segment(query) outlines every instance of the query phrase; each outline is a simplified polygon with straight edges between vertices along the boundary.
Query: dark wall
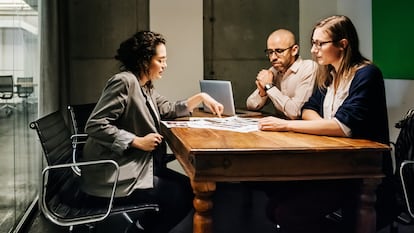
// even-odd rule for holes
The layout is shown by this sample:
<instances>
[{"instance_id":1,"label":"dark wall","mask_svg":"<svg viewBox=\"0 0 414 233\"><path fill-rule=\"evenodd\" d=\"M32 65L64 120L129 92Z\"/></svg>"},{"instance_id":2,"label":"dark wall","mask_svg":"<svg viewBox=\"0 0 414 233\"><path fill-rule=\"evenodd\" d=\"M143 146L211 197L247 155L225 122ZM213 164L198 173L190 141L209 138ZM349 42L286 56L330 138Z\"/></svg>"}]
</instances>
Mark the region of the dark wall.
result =
<instances>
[{"instance_id":1,"label":"dark wall","mask_svg":"<svg viewBox=\"0 0 414 233\"><path fill-rule=\"evenodd\" d=\"M299 0L262 0L258 1L244 0L228 0L224 1L210 0L203 0L204 64L204 79L220 79L231 80L233 84L236 106L245 108L245 101L247 97L255 88L254 80L258 71L263 68L269 67L269 63L263 51L266 47L267 36L277 28L288 28L299 36ZM96 102L109 76L118 71L119 64L114 61L113 57L120 42L137 31L149 28L149 0L68 0L67 4L68 30L68 58L69 90L68 104Z\"/></svg>"},{"instance_id":2,"label":"dark wall","mask_svg":"<svg viewBox=\"0 0 414 233\"><path fill-rule=\"evenodd\" d=\"M270 66L267 57L263 54L266 47L266 41L269 34L276 29L283 28L289 29L299 36L299 0L262 0L258 1L242 0L228 0L224 1L212 0L205 0L203 5L204 39L204 79L219 79L232 81L236 105L237 107L241 108L245 107L245 101L248 96L256 87L254 81L259 70Z\"/></svg>"},{"instance_id":3,"label":"dark wall","mask_svg":"<svg viewBox=\"0 0 414 233\"><path fill-rule=\"evenodd\" d=\"M99 97L106 82L112 74L118 71L119 65L113 58L120 43L138 30L148 30L149 26L149 0L144 0L68 0L68 6L67 10L68 20L68 36L67 45L68 49L69 91L69 104L74 104L96 102Z\"/></svg>"}]
</instances>

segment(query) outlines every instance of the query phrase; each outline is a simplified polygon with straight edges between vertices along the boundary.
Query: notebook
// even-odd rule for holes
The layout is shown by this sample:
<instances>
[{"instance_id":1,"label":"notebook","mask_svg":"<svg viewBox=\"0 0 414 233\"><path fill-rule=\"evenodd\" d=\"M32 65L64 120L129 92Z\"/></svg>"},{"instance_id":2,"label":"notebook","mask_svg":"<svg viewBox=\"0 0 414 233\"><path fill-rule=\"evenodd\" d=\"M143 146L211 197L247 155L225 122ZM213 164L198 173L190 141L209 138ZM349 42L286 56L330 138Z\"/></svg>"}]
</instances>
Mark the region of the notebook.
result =
<instances>
[{"instance_id":1,"label":"notebook","mask_svg":"<svg viewBox=\"0 0 414 233\"><path fill-rule=\"evenodd\" d=\"M235 116L233 115L242 116L257 116L262 114L260 112L256 112L236 109L235 107L231 81L223 80L200 80L200 88L201 92L204 92L208 94L223 105L224 107L223 115L230 116ZM207 106L203 105L203 111L212 113L211 111Z\"/></svg>"}]
</instances>

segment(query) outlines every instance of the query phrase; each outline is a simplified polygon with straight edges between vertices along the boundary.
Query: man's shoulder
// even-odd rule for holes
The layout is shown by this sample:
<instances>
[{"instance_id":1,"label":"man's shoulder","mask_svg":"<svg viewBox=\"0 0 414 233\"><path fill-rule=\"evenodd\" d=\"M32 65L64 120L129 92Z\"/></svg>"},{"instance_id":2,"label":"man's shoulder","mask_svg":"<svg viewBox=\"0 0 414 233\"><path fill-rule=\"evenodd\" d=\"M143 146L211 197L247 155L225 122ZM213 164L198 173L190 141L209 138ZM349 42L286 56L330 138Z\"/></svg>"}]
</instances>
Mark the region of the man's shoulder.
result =
<instances>
[{"instance_id":1,"label":"man's shoulder","mask_svg":"<svg viewBox=\"0 0 414 233\"><path fill-rule=\"evenodd\" d=\"M302 69L310 71L308 72L312 72L316 71L317 67L317 63L314 61L310 59L303 59L299 57L296 61L295 63L297 64L297 69Z\"/></svg>"},{"instance_id":2,"label":"man's shoulder","mask_svg":"<svg viewBox=\"0 0 414 233\"><path fill-rule=\"evenodd\" d=\"M317 64L314 60L310 59L304 59L298 58L298 62L303 63L300 65L307 66L316 66Z\"/></svg>"}]
</instances>

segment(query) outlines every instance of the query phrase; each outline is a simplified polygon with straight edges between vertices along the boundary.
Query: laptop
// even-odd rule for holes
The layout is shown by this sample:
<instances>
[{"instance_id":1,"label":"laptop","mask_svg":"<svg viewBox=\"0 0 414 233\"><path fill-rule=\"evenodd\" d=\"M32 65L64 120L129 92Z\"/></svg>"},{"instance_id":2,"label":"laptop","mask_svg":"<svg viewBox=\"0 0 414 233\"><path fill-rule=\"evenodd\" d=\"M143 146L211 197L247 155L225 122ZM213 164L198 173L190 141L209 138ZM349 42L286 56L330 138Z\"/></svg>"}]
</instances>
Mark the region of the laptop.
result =
<instances>
[{"instance_id":1,"label":"laptop","mask_svg":"<svg viewBox=\"0 0 414 233\"><path fill-rule=\"evenodd\" d=\"M231 81L223 80L200 80L200 88L201 92L204 92L208 94L223 105L224 107L223 115L230 116L255 116L261 115L261 112L256 112L236 109L235 107ZM211 110L207 106L203 105L203 111L211 113Z\"/></svg>"}]
</instances>

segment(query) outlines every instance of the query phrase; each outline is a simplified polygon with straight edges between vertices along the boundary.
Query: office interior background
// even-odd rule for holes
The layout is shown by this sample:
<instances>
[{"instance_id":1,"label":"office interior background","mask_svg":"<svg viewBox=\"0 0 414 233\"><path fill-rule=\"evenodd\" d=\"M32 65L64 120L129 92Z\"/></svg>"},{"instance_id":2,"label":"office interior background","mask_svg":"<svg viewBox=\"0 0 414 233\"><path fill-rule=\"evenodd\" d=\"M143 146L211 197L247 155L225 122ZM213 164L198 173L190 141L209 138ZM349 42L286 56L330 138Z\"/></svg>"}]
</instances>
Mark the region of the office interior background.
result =
<instances>
[{"instance_id":1,"label":"office interior background","mask_svg":"<svg viewBox=\"0 0 414 233\"><path fill-rule=\"evenodd\" d=\"M356 26L359 34L361 51L367 57L374 60L372 10L374 5L386 1L356 0L262 0L258 1L238 0L121 0L0 0L0 75L12 75L16 83L18 77L32 77L34 91L26 98L15 96L11 99L1 99L0 106L10 105L0 109L0 140L2 161L0 165L0 232L18 231L31 209L35 208L40 174L43 165L41 152L35 134L27 127L30 121L58 109L65 111L67 105L96 102L106 81L119 67L113 57L120 42L139 30L148 29L162 33L167 38L168 68L162 79L155 83L157 90L172 100L183 99L199 91L198 80L203 79L217 79L232 80L236 106L244 107L246 98L255 87L254 80L258 70L269 66L267 59L263 54L268 34L278 28L288 28L296 34L302 58L310 58L310 36L313 25L317 20L333 14L343 14L349 16ZM398 132L393 125L413 106L414 92L414 77L398 77L386 76L385 80L391 140L395 140ZM397 0L396 6L403 10L410 1L406 0ZM406 41L389 41L392 45L410 43ZM173 164L173 168L180 169L178 164Z\"/></svg>"}]
</instances>

